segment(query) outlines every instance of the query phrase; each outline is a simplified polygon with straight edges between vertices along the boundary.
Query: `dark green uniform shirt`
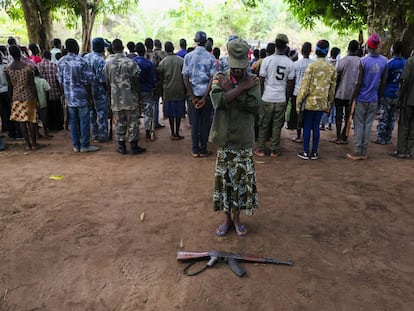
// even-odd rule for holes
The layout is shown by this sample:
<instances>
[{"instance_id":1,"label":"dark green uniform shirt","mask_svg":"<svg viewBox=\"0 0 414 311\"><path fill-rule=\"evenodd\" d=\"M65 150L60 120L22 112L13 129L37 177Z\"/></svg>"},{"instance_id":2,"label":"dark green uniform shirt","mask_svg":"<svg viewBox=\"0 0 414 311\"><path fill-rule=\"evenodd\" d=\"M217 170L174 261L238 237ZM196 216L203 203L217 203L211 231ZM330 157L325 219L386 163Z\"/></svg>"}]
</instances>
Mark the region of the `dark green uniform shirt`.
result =
<instances>
[{"instance_id":1,"label":"dark green uniform shirt","mask_svg":"<svg viewBox=\"0 0 414 311\"><path fill-rule=\"evenodd\" d=\"M233 101L228 103L224 102L225 94L217 79L214 78L210 95L213 106L215 110L213 122L210 133L209 140L220 147L235 149L250 149L254 148L254 143L255 139L254 130L255 119L258 112L261 99L260 84L258 83L248 91L244 92ZM226 77L230 78L230 73L227 71Z\"/></svg>"}]
</instances>

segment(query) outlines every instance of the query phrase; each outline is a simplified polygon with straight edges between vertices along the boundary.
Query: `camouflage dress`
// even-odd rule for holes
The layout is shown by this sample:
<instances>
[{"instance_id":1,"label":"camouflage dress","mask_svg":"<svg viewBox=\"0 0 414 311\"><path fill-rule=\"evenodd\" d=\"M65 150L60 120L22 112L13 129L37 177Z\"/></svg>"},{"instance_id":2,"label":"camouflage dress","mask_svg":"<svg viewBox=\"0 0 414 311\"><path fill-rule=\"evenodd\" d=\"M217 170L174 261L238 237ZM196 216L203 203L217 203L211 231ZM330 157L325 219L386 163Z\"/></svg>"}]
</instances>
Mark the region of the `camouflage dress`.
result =
<instances>
[{"instance_id":1,"label":"camouflage dress","mask_svg":"<svg viewBox=\"0 0 414 311\"><path fill-rule=\"evenodd\" d=\"M246 215L253 215L253 209L258 208L258 196L256 184L256 177L252 149L237 150L226 148L219 148L217 154L215 176L215 187L213 196L214 210L222 210L226 212L240 212L240 210L246 210Z\"/></svg>"}]
</instances>

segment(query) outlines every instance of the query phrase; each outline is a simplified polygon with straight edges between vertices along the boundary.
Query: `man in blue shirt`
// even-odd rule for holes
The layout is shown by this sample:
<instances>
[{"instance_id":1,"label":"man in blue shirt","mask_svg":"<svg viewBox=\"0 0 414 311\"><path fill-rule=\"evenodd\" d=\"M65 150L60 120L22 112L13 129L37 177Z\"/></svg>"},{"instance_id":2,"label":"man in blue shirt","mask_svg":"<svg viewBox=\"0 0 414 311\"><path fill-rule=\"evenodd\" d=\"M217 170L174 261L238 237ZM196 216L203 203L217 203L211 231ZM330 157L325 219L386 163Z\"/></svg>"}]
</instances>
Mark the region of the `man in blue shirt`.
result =
<instances>
[{"instance_id":1,"label":"man in blue shirt","mask_svg":"<svg viewBox=\"0 0 414 311\"><path fill-rule=\"evenodd\" d=\"M187 43L185 39L183 38L181 39L180 39L179 43L180 47L180 51L177 52L176 55L181 57L184 58L187 53Z\"/></svg>"},{"instance_id":2,"label":"man in blue shirt","mask_svg":"<svg viewBox=\"0 0 414 311\"><path fill-rule=\"evenodd\" d=\"M182 72L184 79L184 83L191 103L188 108L191 122L192 146L192 153L193 157L201 157L211 155L207 148L207 144L211 123L211 118L213 109L209 94L211 87L213 78L216 72L216 64L214 56L205 49L205 45L207 41L206 33L202 31L198 31L195 36L194 40L197 45L195 49L184 57L184 64Z\"/></svg>"},{"instance_id":3,"label":"man in blue shirt","mask_svg":"<svg viewBox=\"0 0 414 311\"><path fill-rule=\"evenodd\" d=\"M386 85L383 96L380 100L380 114L378 120L377 130L375 143L383 145L387 144L391 144L392 134L398 113L397 103L398 99L398 93L400 86L400 80L406 61L401 55L403 46L401 41L396 41L391 48L392 58L388 63L388 67Z\"/></svg>"},{"instance_id":4,"label":"man in blue shirt","mask_svg":"<svg viewBox=\"0 0 414 311\"><path fill-rule=\"evenodd\" d=\"M65 43L68 53L67 55L61 58L58 64L58 82L62 85L68 108L69 129L70 131L74 152L91 152L99 150L99 147L90 145L90 105L92 101L91 90L91 83L93 76L92 72L88 64L82 57L78 55L79 51L79 45L75 39L67 39Z\"/></svg>"},{"instance_id":5,"label":"man in blue shirt","mask_svg":"<svg viewBox=\"0 0 414 311\"><path fill-rule=\"evenodd\" d=\"M136 44L135 50L139 55L133 59L139 66L141 70L139 75L141 98L143 104L144 112L144 125L146 132L146 140L151 141L155 139L154 135L151 138L151 133L153 118L155 103L153 95L153 92L155 88L155 66L153 62L145 57L146 50L144 44L140 42Z\"/></svg>"},{"instance_id":6,"label":"man in blue shirt","mask_svg":"<svg viewBox=\"0 0 414 311\"><path fill-rule=\"evenodd\" d=\"M382 96L386 81L387 73L387 58L381 55L378 50L380 43L380 39L378 35L374 33L367 40L368 54L364 57L361 60L358 78L351 98L351 102L355 101L355 109L353 118L355 127L354 134L355 134L353 152L346 155L349 160L364 160L368 158L367 152L371 130L377 108L378 100Z\"/></svg>"},{"instance_id":7,"label":"man in blue shirt","mask_svg":"<svg viewBox=\"0 0 414 311\"><path fill-rule=\"evenodd\" d=\"M106 142L108 139L108 101L106 88L106 79L103 71L106 63L105 59L103 57L104 49L110 45L102 38L99 37L92 40L92 46L93 52L87 54L84 57L91 69L93 74L92 87L93 104L91 108L90 118L92 133L95 142Z\"/></svg>"}]
</instances>

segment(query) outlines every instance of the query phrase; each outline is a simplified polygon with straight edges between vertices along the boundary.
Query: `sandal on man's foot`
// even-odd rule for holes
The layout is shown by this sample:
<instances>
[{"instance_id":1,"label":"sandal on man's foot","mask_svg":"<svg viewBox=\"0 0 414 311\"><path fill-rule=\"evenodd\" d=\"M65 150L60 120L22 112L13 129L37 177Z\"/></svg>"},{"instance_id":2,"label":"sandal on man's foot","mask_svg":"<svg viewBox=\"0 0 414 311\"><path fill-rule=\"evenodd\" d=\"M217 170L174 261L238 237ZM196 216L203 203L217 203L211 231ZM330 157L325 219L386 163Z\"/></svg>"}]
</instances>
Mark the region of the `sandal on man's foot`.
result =
<instances>
[{"instance_id":1,"label":"sandal on man's foot","mask_svg":"<svg viewBox=\"0 0 414 311\"><path fill-rule=\"evenodd\" d=\"M227 234L229 227L229 226L221 224L220 224L216 230L215 233L218 237L223 237Z\"/></svg>"},{"instance_id":2,"label":"sandal on man's foot","mask_svg":"<svg viewBox=\"0 0 414 311\"><path fill-rule=\"evenodd\" d=\"M298 143L302 143L304 141L302 139L297 137L294 137L290 139L292 142Z\"/></svg>"},{"instance_id":3,"label":"sandal on man's foot","mask_svg":"<svg viewBox=\"0 0 414 311\"><path fill-rule=\"evenodd\" d=\"M343 139L337 138L329 140L329 142L337 144L341 144L342 140Z\"/></svg>"},{"instance_id":4,"label":"sandal on man's foot","mask_svg":"<svg viewBox=\"0 0 414 311\"><path fill-rule=\"evenodd\" d=\"M32 150L37 150L43 148L47 146L46 144L35 144L37 145L32 145Z\"/></svg>"},{"instance_id":5,"label":"sandal on man's foot","mask_svg":"<svg viewBox=\"0 0 414 311\"><path fill-rule=\"evenodd\" d=\"M236 226L236 224L234 227L236 232L239 237L241 237L246 236L248 232L246 227L243 225Z\"/></svg>"}]
</instances>

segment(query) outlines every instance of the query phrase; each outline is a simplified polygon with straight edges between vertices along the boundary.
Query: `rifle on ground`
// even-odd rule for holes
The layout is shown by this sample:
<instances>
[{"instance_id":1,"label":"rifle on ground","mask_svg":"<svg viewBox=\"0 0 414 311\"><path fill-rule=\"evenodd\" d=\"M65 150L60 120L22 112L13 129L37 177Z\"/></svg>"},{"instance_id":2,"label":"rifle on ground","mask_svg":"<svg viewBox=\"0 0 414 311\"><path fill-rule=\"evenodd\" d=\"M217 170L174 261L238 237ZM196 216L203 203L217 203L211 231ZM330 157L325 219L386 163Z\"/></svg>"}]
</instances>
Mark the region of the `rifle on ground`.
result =
<instances>
[{"instance_id":1,"label":"rifle on ground","mask_svg":"<svg viewBox=\"0 0 414 311\"><path fill-rule=\"evenodd\" d=\"M347 120L345 132L346 137L349 137L351 125L353 120L353 116L355 109L355 100L352 101L351 109L348 120Z\"/></svg>"},{"instance_id":2,"label":"rifle on ground","mask_svg":"<svg viewBox=\"0 0 414 311\"><path fill-rule=\"evenodd\" d=\"M238 265L238 261L246 262L261 263L270 264L285 265L292 266L294 262L290 259L287 261L282 261L275 259L267 257L261 257L253 255L245 255L234 253L216 251L202 252L187 252L179 251L177 254L177 260L182 261L191 261L184 269L182 273L188 276L193 276L198 274L202 272L208 268L213 266L216 261L222 260L228 263L231 269L234 273L240 277L245 276L245 271ZM198 261L209 259L206 265L200 270L193 272L189 272L188 269Z\"/></svg>"}]
</instances>

